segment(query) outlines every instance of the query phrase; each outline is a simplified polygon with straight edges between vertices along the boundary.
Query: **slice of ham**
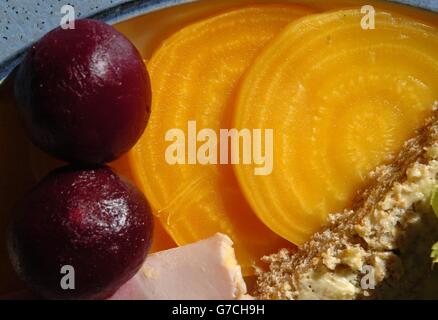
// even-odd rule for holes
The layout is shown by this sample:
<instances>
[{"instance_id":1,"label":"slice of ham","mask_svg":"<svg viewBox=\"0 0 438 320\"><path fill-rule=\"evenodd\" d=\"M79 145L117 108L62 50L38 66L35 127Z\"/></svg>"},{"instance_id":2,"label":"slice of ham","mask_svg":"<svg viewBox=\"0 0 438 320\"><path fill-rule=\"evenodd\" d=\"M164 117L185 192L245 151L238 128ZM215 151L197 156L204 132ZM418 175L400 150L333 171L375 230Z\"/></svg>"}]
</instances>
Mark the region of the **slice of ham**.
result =
<instances>
[{"instance_id":1,"label":"slice of ham","mask_svg":"<svg viewBox=\"0 0 438 320\"><path fill-rule=\"evenodd\" d=\"M224 234L217 234L212 237L195 243L149 255L139 272L113 295L109 300L147 300L151 299L160 300L201 300L205 299L212 300L251 299L247 294L247 290L240 267L237 263L231 239Z\"/></svg>"}]
</instances>

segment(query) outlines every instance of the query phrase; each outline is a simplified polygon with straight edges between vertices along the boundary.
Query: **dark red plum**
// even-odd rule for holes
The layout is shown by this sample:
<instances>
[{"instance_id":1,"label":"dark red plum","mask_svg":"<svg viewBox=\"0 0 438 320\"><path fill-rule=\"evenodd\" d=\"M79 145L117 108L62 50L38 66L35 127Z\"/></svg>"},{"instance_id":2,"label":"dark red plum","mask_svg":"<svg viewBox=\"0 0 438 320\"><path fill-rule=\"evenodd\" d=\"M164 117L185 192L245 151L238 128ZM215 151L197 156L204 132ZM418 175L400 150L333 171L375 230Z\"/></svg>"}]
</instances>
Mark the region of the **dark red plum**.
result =
<instances>
[{"instance_id":1,"label":"dark red plum","mask_svg":"<svg viewBox=\"0 0 438 320\"><path fill-rule=\"evenodd\" d=\"M62 160L74 163L89 164L100 164L112 161L128 151L136 142L144 131L150 114L151 96L150 80L146 68L138 51L128 39L112 27L102 22L87 19L75 21L75 29L55 29L47 34L31 47L17 71L15 82L15 93L19 110L26 129L33 143L50 154Z\"/></svg>"},{"instance_id":2,"label":"dark red plum","mask_svg":"<svg viewBox=\"0 0 438 320\"><path fill-rule=\"evenodd\" d=\"M8 247L11 260L15 270L20 277L37 296L48 299L99 299L109 297L138 271L146 257L152 240L153 222L150 208L142 193L127 181L117 175L108 167L83 170L67 166L52 172L35 187L18 205L13 215L8 234ZM61 286L61 281L66 275L71 276L74 270L74 289L70 289L72 282L68 281L69 287Z\"/></svg>"}]
</instances>

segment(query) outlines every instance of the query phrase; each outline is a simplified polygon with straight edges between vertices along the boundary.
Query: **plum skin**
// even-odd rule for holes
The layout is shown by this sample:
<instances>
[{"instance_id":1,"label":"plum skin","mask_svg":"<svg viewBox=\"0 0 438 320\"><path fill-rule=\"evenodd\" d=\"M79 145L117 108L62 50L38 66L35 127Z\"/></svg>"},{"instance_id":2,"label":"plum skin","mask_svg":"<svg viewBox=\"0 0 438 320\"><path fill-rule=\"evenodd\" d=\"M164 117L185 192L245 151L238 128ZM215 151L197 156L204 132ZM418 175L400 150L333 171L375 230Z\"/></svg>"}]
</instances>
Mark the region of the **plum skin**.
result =
<instances>
[{"instance_id":1,"label":"plum skin","mask_svg":"<svg viewBox=\"0 0 438 320\"><path fill-rule=\"evenodd\" d=\"M150 208L143 194L127 181L117 175L108 167L95 168L90 170L78 169L69 166L53 171L44 179L22 200L13 213L8 232L8 250L12 264L18 275L37 296L47 299L101 299L109 297L123 284L135 275L145 259L151 243L153 228L153 222ZM75 290L62 290L60 283L63 276L60 272L63 265L72 265L75 272Z\"/></svg>"},{"instance_id":2,"label":"plum skin","mask_svg":"<svg viewBox=\"0 0 438 320\"><path fill-rule=\"evenodd\" d=\"M64 30L59 27L48 33L31 47L17 71L15 81L15 93L18 109L29 137L35 145L53 156L71 163L92 164L103 164L116 159L129 150L141 136L149 119L151 104L151 90L150 79L145 65L139 52L129 40L111 26L96 20L83 19L75 21L75 29Z\"/></svg>"}]
</instances>

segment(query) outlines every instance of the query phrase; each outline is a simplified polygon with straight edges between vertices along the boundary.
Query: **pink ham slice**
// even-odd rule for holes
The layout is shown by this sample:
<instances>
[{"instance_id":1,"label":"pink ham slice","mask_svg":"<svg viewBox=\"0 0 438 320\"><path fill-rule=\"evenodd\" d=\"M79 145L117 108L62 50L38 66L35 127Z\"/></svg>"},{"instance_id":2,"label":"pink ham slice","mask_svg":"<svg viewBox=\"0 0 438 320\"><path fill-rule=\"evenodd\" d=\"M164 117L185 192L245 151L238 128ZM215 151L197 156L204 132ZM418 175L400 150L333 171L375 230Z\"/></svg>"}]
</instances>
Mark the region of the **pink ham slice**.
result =
<instances>
[{"instance_id":1,"label":"pink ham slice","mask_svg":"<svg viewBox=\"0 0 438 320\"><path fill-rule=\"evenodd\" d=\"M129 281L118 290L110 299L115 300L146 300L150 299L163 300L169 299L176 300L216 300L249 299L246 286L242 276L240 267L237 263L231 239L224 234L217 234L212 237L195 243L149 255L140 271Z\"/></svg>"}]
</instances>

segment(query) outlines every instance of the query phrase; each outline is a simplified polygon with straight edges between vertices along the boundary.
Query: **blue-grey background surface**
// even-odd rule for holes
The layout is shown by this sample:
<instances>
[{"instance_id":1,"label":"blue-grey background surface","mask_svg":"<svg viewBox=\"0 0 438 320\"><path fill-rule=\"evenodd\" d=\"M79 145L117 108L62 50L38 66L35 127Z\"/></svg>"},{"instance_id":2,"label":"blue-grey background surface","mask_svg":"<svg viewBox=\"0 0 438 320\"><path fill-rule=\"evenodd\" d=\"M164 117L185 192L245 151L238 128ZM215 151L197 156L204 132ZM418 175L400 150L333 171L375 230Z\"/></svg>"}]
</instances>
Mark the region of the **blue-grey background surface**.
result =
<instances>
[{"instance_id":1,"label":"blue-grey background surface","mask_svg":"<svg viewBox=\"0 0 438 320\"><path fill-rule=\"evenodd\" d=\"M18 61L17 56L23 49L50 30L59 25L62 15L60 10L63 5L70 4L75 8L76 17L81 18L98 15L98 17L110 22L115 22L147 12L179 3L189 2L194 0L0 0L0 80L13 68ZM438 12L438 0L398 0L395 2L400 2L433 10ZM209 0L212 1L222 1L220 0Z\"/></svg>"}]
</instances>

